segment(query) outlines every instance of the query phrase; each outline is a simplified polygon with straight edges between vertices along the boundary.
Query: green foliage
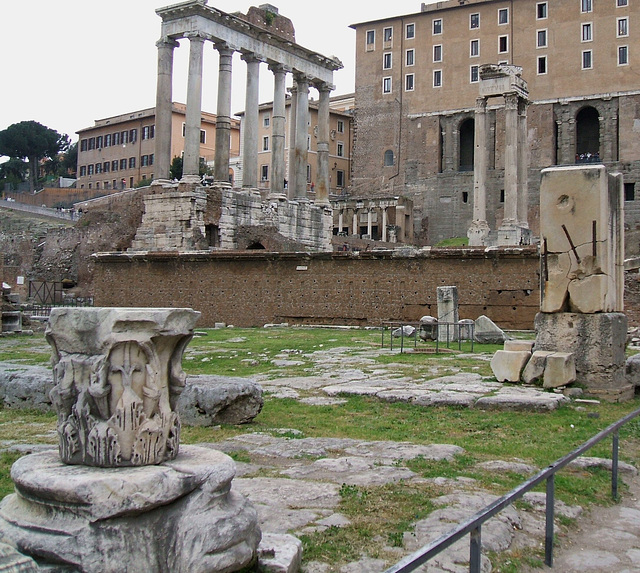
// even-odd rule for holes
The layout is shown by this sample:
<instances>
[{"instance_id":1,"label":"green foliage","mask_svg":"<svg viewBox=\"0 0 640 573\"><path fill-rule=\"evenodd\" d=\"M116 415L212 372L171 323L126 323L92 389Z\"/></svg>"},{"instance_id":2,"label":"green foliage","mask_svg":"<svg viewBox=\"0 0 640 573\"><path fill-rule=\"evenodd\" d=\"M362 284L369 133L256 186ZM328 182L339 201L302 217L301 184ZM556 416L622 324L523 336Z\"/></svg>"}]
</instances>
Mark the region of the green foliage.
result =
<instances>
[{"instance_id":1,"label":"green foliage","mask_svg":"<svg viewBox=\"0 0 640 573\"><path fill-rule=\"evenodd\" d=\"M445 239L441 241L434 246L438 247L447 247L468 246L468 237L455 237L453 238Z\"/></svg>"},{"instance_id":2,"label":"green foliage","mask_svg":"<svg viewBox=\"0 0 640 573\"><path fill-rule=\"evenodd\" d=\"M170 178L180 180L183 174L183 161L182 157L176 156L172 160L170 167Z\"/></svg>"},{"instance_id":3,"label":"green foliage","mask_svg":"<svg viewBox=\"0 0 640 573\"><path fill-rule=\"evenodd\" d=\"M139 180L134 186L134 188L140 188L149 186L152 182L152 180L147 178L146 178Z\"/></svg>"},{"instance_id":4,"label":"green foliage","mask_svg":"<svg viewBox=\"0 0 640 573\"><path fill-rule=\"evenodd\" d=\"M4 180L11 187L15 188L20 183L25 182L28 170L28 164L21 159L11 158L0 165L0 180Z\"/></svg>"}]
</instances>

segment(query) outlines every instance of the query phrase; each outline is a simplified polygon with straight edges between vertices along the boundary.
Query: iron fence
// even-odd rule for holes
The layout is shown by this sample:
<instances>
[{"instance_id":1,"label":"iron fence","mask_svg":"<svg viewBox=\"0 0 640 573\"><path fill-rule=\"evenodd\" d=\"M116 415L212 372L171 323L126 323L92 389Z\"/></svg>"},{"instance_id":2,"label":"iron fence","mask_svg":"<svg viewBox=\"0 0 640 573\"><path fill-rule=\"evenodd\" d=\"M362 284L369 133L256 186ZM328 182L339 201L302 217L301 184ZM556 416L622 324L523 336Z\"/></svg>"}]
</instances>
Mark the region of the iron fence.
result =
<instances>
[{"instance_id":1,"label":"iron fence","mask_svg":"<svg viewBox=\"0 0 640 573\"><path fill-rule=\"evenodd\" d=\"M409 573L466 535L470 534L469 573L481 573L481 528L483 523L510 505L536 486L546 480L545 541L545 565L553 567L554 508L555 502L555 474L575 459L612 434L612 467L611 486L613 499L618 500L618 472L619 428L640 415L640 408L614 423L565 456L559 459L524 482L502 497L478 512L449 532L413 553L386 570L383 573Z\"/></svg>"}]
</instances>

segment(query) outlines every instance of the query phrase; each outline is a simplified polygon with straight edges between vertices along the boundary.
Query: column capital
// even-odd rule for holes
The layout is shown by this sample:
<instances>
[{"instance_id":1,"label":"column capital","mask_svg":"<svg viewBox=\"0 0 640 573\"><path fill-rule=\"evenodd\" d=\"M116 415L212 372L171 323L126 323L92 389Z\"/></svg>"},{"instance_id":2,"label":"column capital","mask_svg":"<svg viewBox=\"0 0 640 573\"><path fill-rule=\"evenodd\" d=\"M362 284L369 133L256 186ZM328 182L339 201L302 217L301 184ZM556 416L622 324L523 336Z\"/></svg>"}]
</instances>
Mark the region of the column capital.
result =
<instances>
[{"instance_id":1,"label":"column capital","mask_svg":"<svg viewBox=\"0 0 640 573\"><path fill-rule=\"evenodd\" d=\"M475 109L476 113L485 113L487 108L487 105L488 101L486 97L478 97L477 99L476 97Z\"/></svg>"},{"instance_id":2,"label":"column capital","mask_svg":"<svg viewBox=\"0 0 640 573\"><path fill-rule=\"evenodd\" d=\"M189 31L191 32L186 32L184 35L185 38L189 39L190 42L199 41L203 43L207 39L206 37L202 32L198 31Z\"/></svg>"},{"instance_id":3,"label":"column capital","mask_svg":"<svg viewBox=\"0 0 640 573\"><path fill-rule=\"evenodd\" d=\"M161 48L169 48L173 49L179 47L179 42L172 38L168 36L162 36L156 43L156 47Z\"/></svg>"},{"instance_id":4,"label":"column capital","mask_svg":"<svg viewBox=\"0 0 640 573\"><path fill-rule=\"evenodd\" d=\"M508 93L504 94L505 106L506 109L513 109L517 110L519 103L519 95L513 91L512 93Z\"/></svg>"},{"instance_id":5,"label":"column capital","mask_svg":"<svg viewBox=\"0 0 640 573\"><path fill-rule=\"evenodd\" d=\"M253 63L257 62L261 63L265 61L265 58L255 52L243 51L241 55L242 60L248 63Z\"/></svg>"},{"instance_id":6,"label":"column capital","mask_svg":"<svg viewBox=\"0 0 640 573\"><path fill-rule=\"evenodd\" d=\"M309 85L311 78L306 74L302 72L295 70L294 70L293 74L295 82L299 85L302 84Z\"/></svg>"},{"instance_id":7,"label":"column capital","mask_svg":"<svg viewBox=\"0 0 640 573\"><path fill-rule=\"evenodd\" d=\"M333 91L335 89L335 85L331 84L330 83L318 80L319 81L312 81L311 83L315 89L317 89L320 93Z\"/></svg>"},{"instance_id":8,"label":"column capital","mask_svg":"<svg viewBox=\"0 0 640 573\"><path fill-rule=\"evenodd\" d=\"M268 61L268 69L275 74L278 73L288 73L292 71L291 68L281 63L270 61Z\"/></svg>"},{"instance_id":9,"label":"column capital","mask_svg":"<svg viewBox=\"0 0 640 573\"><path fill-rule=\"evenodd\" d=\"M232 55L235 51L228 43L224 42L214 42L213 45L214 49L220 53L220 55L224 55L228 56Z\"/></svg>"}]
</instances>

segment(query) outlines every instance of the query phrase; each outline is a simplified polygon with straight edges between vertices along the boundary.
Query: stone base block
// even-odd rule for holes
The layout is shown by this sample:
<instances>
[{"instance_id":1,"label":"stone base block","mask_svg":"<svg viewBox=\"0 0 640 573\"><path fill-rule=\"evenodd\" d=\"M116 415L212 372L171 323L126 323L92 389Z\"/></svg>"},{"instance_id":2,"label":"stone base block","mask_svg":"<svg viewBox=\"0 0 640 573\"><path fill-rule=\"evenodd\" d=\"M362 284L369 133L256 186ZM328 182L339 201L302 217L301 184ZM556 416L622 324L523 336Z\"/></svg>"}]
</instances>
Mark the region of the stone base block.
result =
<instances>
[{"instance_id":1,"label":"stone base block","mask_svg":"<svg viewBox=\"0 0 640 573\"><path fill-rule=\"evenodd\" d=\"M575 381L576 375L575 361L572 353L558 352L549 355L546 360L546 365L544 370L543 383L543 388L555 388L567 385Z\"/></svg>"},{"instance_id":2,"label":"stone base block","mask_svg":"<svg viewBox=\"0 0 640 573\"><path fill-rule=\"evenodd\" d=\"M524 369L522 375L522 381L527 384L533 383L543 378L547 359L548 356L554 353L551 351L534 351L531 358Z\"/></svg>"},{"instance_id":3,"label":"stone base block","mask_svg":"<svg viewBox=\"0 0 640 573\"><path fill-rule=\"evenodd\" d=\"M504 344L504 350L511 351L525 351L532 352L535 342L536 341L520 340L512 339L514 340L506 340Z\"/></svg>"},{"instance_id":4,"label":"stone base block","mask_svg":"<svg viewBox=\"0 0 640 573\"><path fill-rule=\"evenodd\" d=\"M0 534L10 540L21 552L34 558L44 565L61 565L80 570L113 573L125 571L172 573L224 572L238 570L255 562L261 535L255 509L244 497L231 491L231 482L235 474L235 463L223 453L202 447L182 446L176 459L160 465L122 468L99 468L63 464L55 450L29 455L17 461L11 469L17 493L5 497L0 506Z\"/></svg>"},{"instance_id":5,"label":"stone base block","mask_svg":"<svg viewBox=\"0 0 640 573\"><path fill-rule=\"evenodd\" d=\"M519 382L524 368L531 356L531 353L527 351L515 351L499 350L494 355L491 361L491 368L498 381L503 382Z\"/></svg>"},{"instance_id":6,"label":"stone base block","mask_svg":"<svg viewBox=\"0 0 640 573\"><path fill-rule=\"evenodd\" d=\"M591 314L569 313L538 313L535 320L536 336L535 350L572 353L575 359L576 375L576 382L583 385L587 394L611 401L625 400L633 397L633 388L625 379L625 352L627 329L627 317L622 313L599 313Z\"/></svg>"}]
</instances>

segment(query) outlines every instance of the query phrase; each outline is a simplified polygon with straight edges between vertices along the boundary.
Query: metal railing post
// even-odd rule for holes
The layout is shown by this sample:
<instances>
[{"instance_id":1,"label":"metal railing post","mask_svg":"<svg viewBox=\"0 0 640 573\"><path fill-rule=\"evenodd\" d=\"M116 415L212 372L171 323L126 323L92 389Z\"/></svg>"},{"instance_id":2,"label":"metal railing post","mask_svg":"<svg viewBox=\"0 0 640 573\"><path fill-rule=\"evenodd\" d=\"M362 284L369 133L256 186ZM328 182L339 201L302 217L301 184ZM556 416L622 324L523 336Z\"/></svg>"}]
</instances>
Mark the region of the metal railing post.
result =
<instances>
[{"instance_id":1,"label":"metal railing post","mask_svg":"<svg viewBox=\"0 0 640 573\"><path fill-rule=\"evenodd\" d=\"M546 484L546 508L545 515L546 519L545 528L545 564L549 567L553 567L553 549L554 527L555 479L555 474L552 474L547 477Z\"/></svg>"},{"instance_id":2,"label":"metal railing post","mask_svg":"<svg viewBox=\"0 0 640 573\"><path fill-rule=\"evenodd\" d=\"M481 573L481 524L477 524L479 525L470 532L470 552L469 573Z\"/></svg>"},{"instance_id":3,"label":"metal railing post","mask_svg":"<svg viewBox=\"0 0 640 573\"><path fill-rule=\"evenodd\" d=\"M613 432L612 460L612 498L616 501L618 498L618 472L619 468L618 465L619 443L619 431L617 430Z\"/></svg>"}]
</instances>

